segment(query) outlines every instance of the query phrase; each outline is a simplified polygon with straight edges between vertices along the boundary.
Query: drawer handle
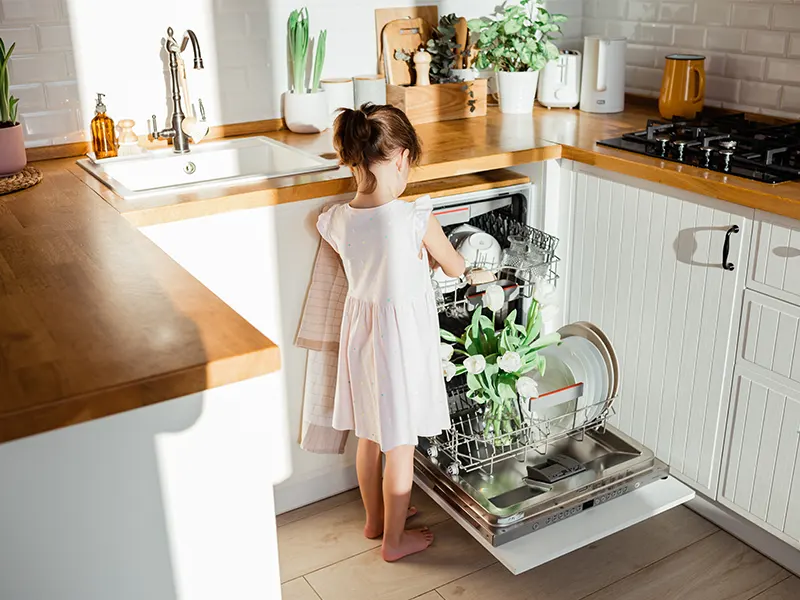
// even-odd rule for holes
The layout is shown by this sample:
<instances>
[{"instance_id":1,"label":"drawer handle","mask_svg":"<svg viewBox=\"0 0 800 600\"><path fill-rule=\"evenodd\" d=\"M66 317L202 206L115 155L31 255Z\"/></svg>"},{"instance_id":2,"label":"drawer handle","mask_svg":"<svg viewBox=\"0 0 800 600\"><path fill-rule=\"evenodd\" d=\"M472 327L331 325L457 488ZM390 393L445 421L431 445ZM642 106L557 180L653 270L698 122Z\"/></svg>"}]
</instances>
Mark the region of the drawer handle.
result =
<instances>
[{"instance_id":1,"label":"drawer handle","mask_svg":"<svg viewBox=\"0 0 800 600\"><path fill-rule=\"evenodd\" d=\"M724 270L730 271L734 271L735 266L732 262L728 262L728 260L730 249L730 238L732 234L739 232L739 228L737 225L733 225L727 230L725 240L723 247L722 264Z\"/></svg>"}]
</instances>

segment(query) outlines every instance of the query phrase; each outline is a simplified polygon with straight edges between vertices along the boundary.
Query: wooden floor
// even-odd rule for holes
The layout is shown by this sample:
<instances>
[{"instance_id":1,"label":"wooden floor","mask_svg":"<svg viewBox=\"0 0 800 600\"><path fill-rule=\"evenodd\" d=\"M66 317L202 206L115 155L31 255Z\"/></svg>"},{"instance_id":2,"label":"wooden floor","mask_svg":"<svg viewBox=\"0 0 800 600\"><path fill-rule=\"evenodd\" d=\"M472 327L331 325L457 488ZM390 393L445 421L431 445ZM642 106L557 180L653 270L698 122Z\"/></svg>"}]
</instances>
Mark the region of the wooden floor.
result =
<instances>
[{"instance_id":1,"label":"wooden floor","mask_svg":"<svg viewBox=\"0 0 800 600\"><path fill-rule=\"evenodd\" d=\"M515 578L423 493L415 490L413 502L421 511L412 524L430 526L437 536L433 546L425 552L391 565L381 561L378 542L363 538L363 510L356 490L277 517L284 600L733 600L800 600L800 580L688 509L679 507Z\"/></svg>"}]
</instances>

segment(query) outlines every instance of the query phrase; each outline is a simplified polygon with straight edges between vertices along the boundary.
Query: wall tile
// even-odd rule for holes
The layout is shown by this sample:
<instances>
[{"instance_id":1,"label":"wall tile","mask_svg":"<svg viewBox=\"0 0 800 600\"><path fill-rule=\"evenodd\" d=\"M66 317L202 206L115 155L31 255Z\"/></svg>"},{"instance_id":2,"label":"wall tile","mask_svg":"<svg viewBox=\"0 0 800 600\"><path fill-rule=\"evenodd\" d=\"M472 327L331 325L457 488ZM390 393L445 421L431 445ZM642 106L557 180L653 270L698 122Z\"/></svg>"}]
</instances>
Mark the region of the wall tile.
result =
<instances>
[{"instance_id":1,"label":"wall tile","mask_svg":"<svg viewBox=\"0 0 800 600\"><path fill-rule=\"evenodd\" d=\"M662 81L663 74L662 70L653 68L637 67L633 66L626 69L626 85L636 88L653 89L659 89Z\"/></svg>"},{"instance_id":2,"label":"wall tile","mask_svg":"<svg viewBox=\"0 0 800 600\"><path fill-rule=\"evenodd\" d=\"M706 73L712 75L724 75L727 61L727 55L723 53L719 53L708 51L702 52L706 56L705 67Z\"/></svg>"},{"instance_id":3,"label":"wall tile","mask_svg":"<svg viewBox=\"0 0 800 600\"><path fill-rule=\"evenodd\" d=\"M638 66L651 67L655 66L656 54L656 49L652 46L633 44L628 44L626 58L628 64Z\"/></svg>"},{"instance_id":4,"label":"wall tile","mask_svg":"<svg viewBox=\"0 0 800 600\"><path fill-rule=\"evenodd\" d=\"M8 49L12 44L16 44L14 52L15 55L29 53L33 53L38 51L38 43L34 26L21 26L19 27L0 27L0 38L2 38Z\"/></svg>"},{"instance_id":5,"label":"wall tile","mask_svg":"<svg viewBox=\"0 0 800 600\"><path fill-rule=\"evenodd\" d=\"M638 42L647 42L661 45L673 43L673 39L674 31L673 26L664 24L639 23L636 29L636 33L633 39Z\"/></svg>"},{"instance_id":6,"label":"wall tile","mask_svg":"<svg viewBox=\"0 0 800 600\"><path fill-rule=\"evenodd\" d=\"M630 20L643 21L656 21L658 17L658 2L650 1L632 0L629 5L628 10L628 17Z\"/></svg>"},{"instance_id":7,"label":"wall tile","mask_svg":"<svg viewBox=\"0 0 800 600\"><path fill-rule=\"evenodd\" d=\"M725 73L727 77L754 80L763 80L766 64L766 58L757 56L737 55L729 55L727 59Z\"/></svg>"},{"instance_id":8,"label":"wall tile","mask_svg":"<svg viewBox=\"0 0 800 600\"><path fill-rule=\"evenodd\" d=\"M74 110L62 110L60 111L55 111L23 113L21 116L21 121L27 136L35 138L63 136L76 131L78 127Z\"/></svg>"},{"instance_id":9,"label":"wall tile","mask_svg":"<svg viewBox=\"0 0 800 600\"><path fill-rule=\"evenodd\" d=\"M733 5L731 23L733 27L754 28L768 28L770 23L771 11L771 5L764 3L744 3L740 2Z\"/></svg>"},{"instance_id":10,"label":"wall tile","mask_svg":"<svg viewBox=\"0 0 800 600\"><path fill-rule=\"evenodd\" d=\"M63 55L59 54L52 55L42 54L30 55L12 56L10 65L11 71L11 78L14 83L24 83L54 81L63 80L67 78L67 69L66 62Z\"/></svg>"},{"instance_id":11,"label":"wall tile","mask_svg":"<svg viewBox=\"0 0 800 600\"><path fill-rule=\"evenodd\" d=\"M620 19L625 17L627 10L627 0L600 0L597 4L594 10L596 18Z\"/></svg>"},{"instance_id":12,"label":"wall tile","mask_svg":"<svg viewBox=\"0 0 800 600\"><path fill-rule=\"evenodd\" d=\"M41 51L64 50L70 50L72 47L70 32L70 27L67 23L60 25L39 25L38 27L40 46Z\"/></svg>"},{"instance_id":13,"label":"wall tile","mask_svg":"<svg viewBox=\"0 0 800 600\"><path fill-rule=\"evenodd\" d=\"M674 42L677 47L697 49L705 47L706 39L706 27L677 25L675 27Z\"/></svg>"},{"instance_id":14,"label":"wall tile","mask_svg":"<svg viewBox=\"0 0 800 600\"><path fill-rule=\"evenodd\" d=\"M782 86L773 84L744 81L741 83L740 96L740 101L745 104L763 107L774 107L779 105Z\"/></svg>"},{"instance_id":15,"label":"wall tile","mask_svg":"<svg viewBox=\"0 0 800 600\"><path fill-rule=\"evenodd\" d=\"M800 5L776 5L773 10L772 23L772 29L800 31Z\"/></svg>"},{"instance_id":16,"label":"wall tile","mask_svg":"<svg viewBox=\"0 0 800 600\"><path fill-rule=\"evenodd\" d=\"M607 22L606 31L606 35L613 37L623 37L629 39L635 39L638 23L630 21L611 20Z\"/></svg>"},{"instance_id":17,"label":"wall tile","mask_svg":"<svg viewBox=\"0 0 800 600\"><path fill-rule=\"evenodd\" d=\"M796 61L782 59L768 58L767 65L766 77L768 81L794 83L800 84L800 69Z\"/></svg>"},{"instance_id":18,"label":"wall tile","mask_svg":"<svg viewBox=\"0 0 800 600\"><path fill-rule=\"evenodd\" d=\"M792 34L790 37L789 52L789 56L794 57L800 58L800 34Z\"/></svg>"},{"instance_id":19,"label":"wall tile","mask_svg":"<svg viewBox=\"0 0 800 600\"><path fill-rule=\"evenodd\" d=\"M719 50L743 52L744 46L746 31L737 29L721 28L709 28L708 30L706 43L708 48Z\"/></svg>"},{"instance_id":20,"label":"wall tile","mask_svg":"<svg viewBox=\"0 0 800 600\"><path fill-rule=\"evenodd\" d=\"M738 102L739 94L740 82L736 80L715 76L706 76L706 97L713 100Z\"/></svg>"},{"instance_id":21,"label":"wall tile","mask_svg":"<svg viewBox=\"0 0 800 600\"><path fill-rule=\"evenodd\" d=\"M19 99L19 107L27 111L38 111L46 109L46 102L43 84L39 83L34 84L10 85L10 91L11 95Z\"/></svg>"},{"instance_id":22,"label":"wall tile","mask_svg":"<svg viewBox=\"0 0 800 600\"><path fill-rule=\"evenodd\" d=\"M0 6L3 18L6 23L22 22L31 23L50 21L57 21L61 17L59 0L0 0Z\"/></svg>"},{"instance_id":23,"label":"wall tile","mask_svg":"<svg viewBox=\"0 0 800 600\"><path fill-rule=\"evenodd\" d=\"M606 21L592 18L582 18L582 27L583 35L606 35Z\"/></svg>"},{"instance_id":24,"label":"wall tile","mask_svg":"<svg viewBox=\"0 0 800 600\"><path fill-rule=\"evenodd\" d=\"M694 2L683 1L683 2L665 0L660 3L659 21L673 23L692 23L694 16Z\"/></svg>"},{"instance_id":25,"label":"wall tile","mask_svg":"<svg viewBox=\"0 0 800 600\"><path fill-rule=\"evenodd\" d=\"M729 2L725 2L718 0L701 0L696 3L695 16L695 24L726 26L730 24L732 9L732 4Z\"/></svg>"},{"instance_id":26,"label":"wall tile","mask_svg":"<svg viewBox=\"0 0 800 600\"><path fill-rule=\"evenodd\" d=\"M787 43L787 34L782 32L758 31L747 31L745 50L748 54L771 55L781 56L785 54Z\"/></svg>"},{"instance_id":27,"label":"wall tile","mask_svg":"<svg viewBox=\"0 0 800 600\"><path fill-rule=\"evenodd\" d=\"M794 111L800 112L800 87L795 87L785 86L783 89L781 105L780 105L783 110Z\"/></svg>"},{"instance_id":28,"label":"wall tile","mask_svg":"<svg viewBox=\"0 0 800 600\"><path fill-rule=\"evenodd\" d=\"M80 100L76 81L65 81L63 82L53 82L44 84L47 101L47 106L51 109L73 108L75 109L79 108Z\"/></svg>"}]
</instances>

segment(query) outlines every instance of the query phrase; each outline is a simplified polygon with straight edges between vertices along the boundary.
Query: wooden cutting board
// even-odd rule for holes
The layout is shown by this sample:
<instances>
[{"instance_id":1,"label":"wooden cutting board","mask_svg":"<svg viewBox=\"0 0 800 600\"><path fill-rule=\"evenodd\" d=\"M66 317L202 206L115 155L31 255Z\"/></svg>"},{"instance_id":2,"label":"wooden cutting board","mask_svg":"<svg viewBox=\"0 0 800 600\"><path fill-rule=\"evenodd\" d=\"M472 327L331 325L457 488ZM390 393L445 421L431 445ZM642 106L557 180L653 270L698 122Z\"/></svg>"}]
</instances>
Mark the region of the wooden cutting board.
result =
<instances>
[{"instance_id":1,"label":"wooden cutting board","mask_svg":"<svg viewBox=\"0 0 800 600\"><path fill-rule=\"evenodd\" d=\"M392 21L407 18L422 18L428 25L432 27L438 24L439 15L437 5L429 6L414 6L391 8L381 8L375 10L375 17L376 45L378 57L378 72L384 74L384 62L382 52L382 35L385 26Z\"/></svg>"},{"instance_id":2,"label":"wooden cutting board","mask_svg":"<svg viewBox=\"0 0 800 600\"><path fill-rule=\"evenodd\" d=\"M411 66L407 62L395 58L395 50L403 50L412 53L430 39L432 33L431 26L422 18L394 20L385 25L382 34L382 52L381 61L384 65L384 69L387 73L387 82L394 85L411 85L414 79Z\"/></svg>"}]
</instances>

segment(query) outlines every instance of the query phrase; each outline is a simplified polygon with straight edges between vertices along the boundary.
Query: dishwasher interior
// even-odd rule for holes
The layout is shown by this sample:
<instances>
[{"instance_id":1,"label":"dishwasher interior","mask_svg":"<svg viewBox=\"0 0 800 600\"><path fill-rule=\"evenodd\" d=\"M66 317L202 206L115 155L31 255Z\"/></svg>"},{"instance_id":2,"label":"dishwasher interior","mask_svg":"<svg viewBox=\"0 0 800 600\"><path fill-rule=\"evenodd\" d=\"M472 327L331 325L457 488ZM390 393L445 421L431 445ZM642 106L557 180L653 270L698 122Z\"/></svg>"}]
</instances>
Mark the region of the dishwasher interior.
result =
<instances>
[{"instance_id":1,"label":"dishwasher interior","mask_svg":"<svg viewBox=\"0 0 800 600\"><path fill-rule=\"evenodd\" d=\"M500 442L488 432L483 408L468 397L465 374L453 378L447 385L452 427L437 437L420 439L415 456L416 476L457 512L490 544L497 547L605 503L668 476L668 467L655 458L653 452L606 424L613 409L613 396L595 405L579 404L585 387L583 380L525 403L520 401L521 426ZM504 251L502 260L478 253L467 265L492 272L506 293L507 304L498 316L502 320L515 308L521 322L536 280L542 279L555 284L558 277L557 239L528 225L529 196L525 186L487 193L451 198L437 205L435 212L448 235L467 225L493 236ZM488 284L469 285L466 281L434 281L441 326L451 332L464 331L474 308L481 305L481 292ZM542 257L541 263L521 268L506 258L511 236L524 238Z\"/></svg>"}]
</instances>

